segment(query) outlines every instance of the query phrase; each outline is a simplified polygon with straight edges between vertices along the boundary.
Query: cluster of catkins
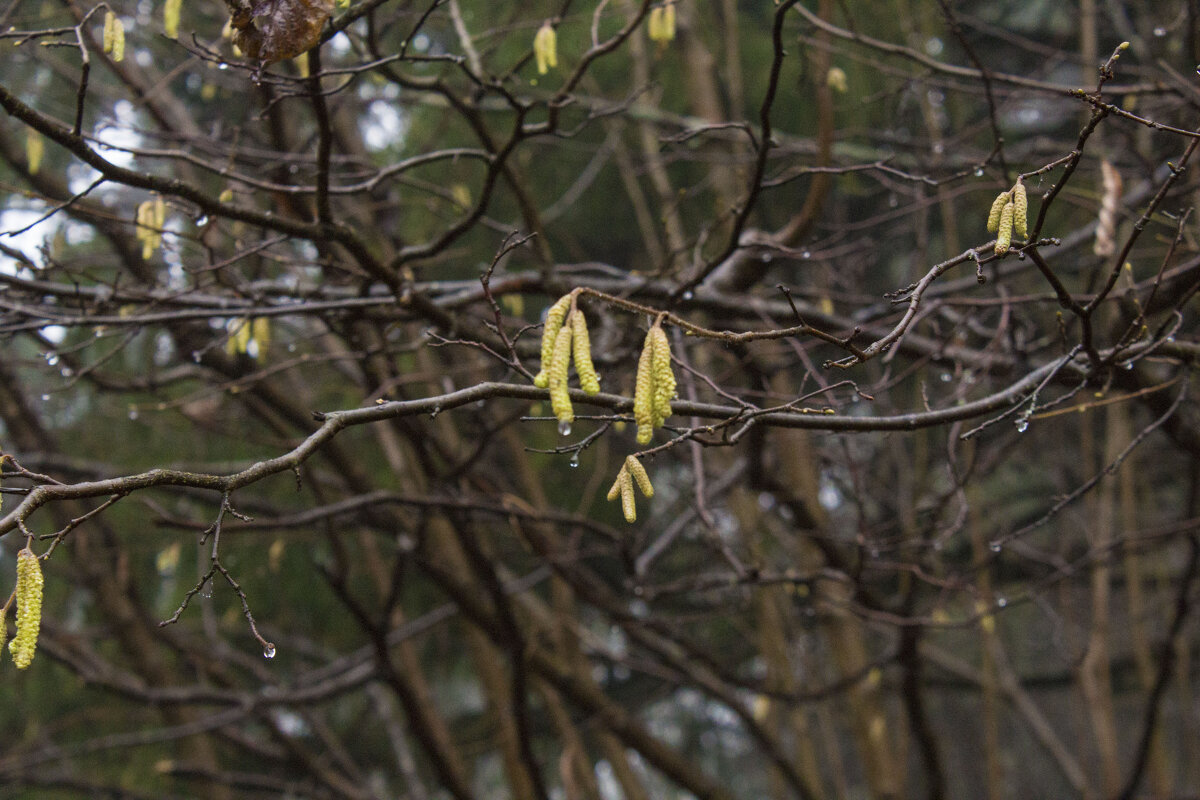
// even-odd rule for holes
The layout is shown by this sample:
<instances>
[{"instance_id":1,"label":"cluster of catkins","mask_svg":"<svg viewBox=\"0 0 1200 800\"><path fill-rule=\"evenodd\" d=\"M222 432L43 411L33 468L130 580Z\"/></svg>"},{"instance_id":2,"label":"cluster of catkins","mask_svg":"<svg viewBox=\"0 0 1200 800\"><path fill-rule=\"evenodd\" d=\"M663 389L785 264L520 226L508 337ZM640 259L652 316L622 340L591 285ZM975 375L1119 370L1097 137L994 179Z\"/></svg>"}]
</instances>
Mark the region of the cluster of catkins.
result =
<instances>
[{"instance_id":1,"label":"cluster of catkins","mask_svg":"<svg viewBox=\"0 0 1200 800\"><path fill-rule=\"evenodd\" d=\"M627 522L632 523L636 521L636 510L634 490L635 482L645 497L650 499L655 494L647 472L644 467L635 456L629 455L626 459L618 473L616 480L606 496L609 501L613 501L619 496L621 500L623 515Z\"/></svg>"},{"instance_id":2,"label":"cluster of catkins","mask_svg":"<svg viewBox=\"0 0 1200 800\"><path fill-rule=\"evenodd\" d=\"M103 52L110 55L113 62L123 62L125 51L125 32L124 27L119 17L110 10L105 13L102 43Z\"/></svg>"},{"instance_id":3,"label":"cluster of catkins","mask_svg":"<svg viewBox=\"0 0 1200 800\"><path fill-rule=\"evenodd\" d=\"M997 234L995 253L1001 255L1007 253L1011 245L1014 233L1023 239L1027 239L1027 223L1028 203L1026 190L1019 177L1014 186L1009 190L1000 194L993 202L986 227L989 232Z\"/></svg>"},{"instance_id":4,"label":"cluster of catkins","mask_svg":"<svg viewBox=\"0 0 1200 800\"><path fill-rule=\"evenodd\" d=\"M676 392L676 381L672 370L669 341L660 324L656 323L647 334L639 361L635 384L634 403L634 416L637 427L637 440L639 444L648 444L651 440L654 428L661 427L672 413L671 402Z\"/></svg>"},{"instance_id":5,"label":"cluster of catkins","mask_svg":"<svg viewBox=\"0 0 1200 800\"><path fill-rule=\"evenodd\" d=\"M541 369L534 379L535 386L549 389L552 410L559 422L559 430L564 435L569 434L574 415L569 393L568 376L570 364L573 358L580 385L585 394L595 395L600 391L599 377L592 362L590 338L584 313L576 306L574 293L561 298L549 309L545 323L541 348Z\"/></svg>"},{"instance_id":6,"label":"cluster of catkins","mask_svg":"<svg viewBox=\"0 0 1200 800\"><path fill-rule=\"evenodd\" d=\"M590 338L584 313L576 304L578 290L561 297L547 310L541 346L541 368L534 379L535 386L549 390L552 410L559 423L559 433L569 435L574 417L569 391L569 368L573 360L580 386L585 393L593 395L600 391L599 378L592 362ZM676 380L672 368L669 340L658 319L652 326L645 337L636 375L633 408L638 444L649 444L655 428L661 427L672 413L671 402L676 393ZM635 482L647 498L654 496L648 474L636 457L629 456L622 466L608 495L610 501L620 498L625 519L632 524L636 519L633 487Z\"/></svg>"}]
</instances>

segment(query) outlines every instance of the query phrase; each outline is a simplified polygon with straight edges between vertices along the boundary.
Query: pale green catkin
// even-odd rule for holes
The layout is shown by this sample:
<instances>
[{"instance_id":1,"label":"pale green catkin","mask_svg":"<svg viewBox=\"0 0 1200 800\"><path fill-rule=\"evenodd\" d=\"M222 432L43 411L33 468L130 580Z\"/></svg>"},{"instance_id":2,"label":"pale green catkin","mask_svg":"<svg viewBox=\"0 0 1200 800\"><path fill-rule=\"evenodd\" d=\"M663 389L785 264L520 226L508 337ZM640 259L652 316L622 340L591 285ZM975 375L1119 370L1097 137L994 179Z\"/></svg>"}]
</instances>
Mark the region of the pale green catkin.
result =
<instances>
[{"instance_id":1,"label":"pale green catkin","mask_svg":"<svg viewBox=\"0 0 1200 800\"><path fill-rule=\"evenodd\" d=\"M549 384L548 372L556 341L571 303L571 298L569 294L562 297L551 306L546 315L541 346L541 369L533 381L538 388L548 388Z\"/></svg>"},{"instance_id":2,"label":"pale green catkin","mask_svg":"<svg viewBox=\"0 0 1200 800\"><path fill-rule=\"evenodd\" d=\"M993 234L998 232L1002 213L1004 206L1010 201L1010 192L1002 192L994 201L989 213L987 228L988 232Z\"/></svg>"},{"instance_id":3,"label":"pale green catkin","mask_svg":"<svg viewBox=\"0 0 1200 800\"><path fill-rule=\"evenodd\" d=\"M1011 243L1013 228L1014 204L1010 201L1004 207L1002 211L998 227L997 240L995 247L995 254L1002 255L1008 252Z\"/></svg>"},{"instance_id":4,"label":"pale green catkin","mask_svg":"<svg viewBox=\"0 0 1200 800\"><path fill-rule=\"evenodd\" d=\"M628 523L632 523L636 522L636 506L632 478L627 470L623 470L621 474L620 482L620 490L623 514L625 519Z\"/></svg>"},{"instance_id":5,"label":"pale green catkin","mask_svg":"<svg viewBox=\"0 0 1200 800\"><path fill-rule=\"evenodd\" d=\"M1014 234L1024 240L1028 239L1027 225L1028 203L1026 188L1019 178L1012 191L1013 195L1014 213L1013 226Z\"/></svg>"},{"instance_id":6,"label":"pale green catkin","mask_svg":"<svg viewBox=\"0 0 1200 800\"><path fill-rule=\"evenodd\" d=\"M30 665L35 653L40 628L44 581L38 557L27 547L18 553L16 590L16 634L9 645L14 663L18 669L25 669Z\"/></svg>"},{"instance_id":7,"label":"pale green catkin","mask_svg":"<svg viewBox=\"0 0 1200 800\"><path fill-rule=\"evenodd\" d=\"M654 347L652 334L648 333L643 345L635 381L634 404L633 409L635 421L637 425L637 440L639 444L647 444L652 440L655 414L655 392L653 362Z\"/></svg>"},{"instance_id":8,"label":"pale green catkin","mask_svg":"<svg viewBox=\"0 0 1200 800\"><path fill-rule=\"evenodd\" d=\"M661 427L666 419L672 414L671 401L675 397L676 383L671 364L670 347L668 338L661 326L656 325L650 332L653 348L652 352L653 394L653 427Z\"/></svg>"},{"instance_id":9,"label":"pale green catkin","mask_svg":"<svg viewBox=\"0 0 1200 800\"><path fill-rule=\"evenodd\" d=\"M560 423L571 423L574 419L573 408L569 397L568 376L572 343L572 326L565 325L560 328L556 339L548 372L548 385L553 412Z\"/></svg>"},{"instance_id":10,"label":"pale green catkin","mask_svg":"<svg viewBox=\"0 0 1200 800\"><path fill-rule=\"evenodd\" d=\"M590 336L582 309L578 309L572 316L573 336L573 354L576 371L582 390L589 395L594 395L600 392L600 386L599 377L592 361L591 352Z\"/></svg>"},{"instance_id":11,"label":"pale green catkin","mask_svg":"<svg viewBox=\"0 0 1200 800\"><path fill-rule=\"evenodd\" d=\"M647 472L645 468L635 456L631 455L626 458L625 467L626 467L644 496L650 499L654 494L654 490Z\"/></svg>"}]
</instances>

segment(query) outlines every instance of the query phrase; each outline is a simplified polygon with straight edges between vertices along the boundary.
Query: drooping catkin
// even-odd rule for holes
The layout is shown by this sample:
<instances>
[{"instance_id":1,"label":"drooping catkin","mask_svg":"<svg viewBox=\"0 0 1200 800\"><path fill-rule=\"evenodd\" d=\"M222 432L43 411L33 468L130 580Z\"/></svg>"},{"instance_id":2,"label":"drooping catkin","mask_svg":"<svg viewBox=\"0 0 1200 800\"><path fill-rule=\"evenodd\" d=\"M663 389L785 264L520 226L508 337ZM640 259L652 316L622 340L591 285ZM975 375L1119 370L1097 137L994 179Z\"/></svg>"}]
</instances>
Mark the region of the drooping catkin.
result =
<instances>
[{"instance_id":1,"label":"drooping catkin","mask_svg":"<svg viewBox=\"0 0 1200 800\"><path fill-rule=\"evenodd\" d=\"M226 353L231 356L247 353L252 336L252 327L245 319L234 319L227 323L228 338L226 339L225 346Z\"/></svg>"},{"instance_id":2,"label":"drooping catkin","mask_svg":"<svg viewBox=\"0 0 1200 800\"><path fill-rule=\"evenodd\" d=\"M26 134L26 155L28 171L30 175L37 175L39 171L44 156L45 148L45 143L41 133L29 127Z\"/></svg>"},{"instance_id":3,"label":"drooping catkin","mask_svg":"<svg viewBox=\"0 0 1200 800\"><path fill-rule=\"evenodd\" d=\"M561 327L557 336L548 372L548 380L552 410L561 425L565 424L569 425L574 419L573 409L569 395L568 376L572 345L572 325L566 324Z\"/></svg>"},{"instance_id":4,"label":"drooping catkin","mask_svg":"<svg viewBox=\"0 0 1200 800\"><path fill-rule=\"evenodd\" d=\"M623 464L619 471L615 480L607 495L607 500L611 502L620 496L621 484L627 470L627 466Z\"/></svg>"},{"instance_id":5,"label":"drooping catkin","mask_svg":"<svg viewBox=\"0 0 1200 800\"><path fill-rule=\"evenodd\" d=\"M674 0L668 0L664 5L653 8L649 15L647 32L650 39L663 47L675 38L676 32L676 12Z\"/></svg>"},{"instance_id":6,"label":"drooping catkin","mask_svg":"<svg viewBox=\"0 0 1200 800\"><path fill-rule=\"evenodd\" d=\"M1122 192L1123 184L1119 171L1105 159L1101 164L1102 189L1101 206L1099 211L1093 251L1095 255L1103 257L1113 255L1116 251L1117 218Z\"/></svg>"},{"instance_id":7,"label":"drooping catkin","mask_svg":"<svg viewBox=\"0 0 1200 800\"><path fill-rule=\"evenodd\" d=\"M592 361L591 352L590 336L582 309L578 308L572 315L573 343L573 355L576 372L579 378L580 386L585 393L592 395L599 393L600 389L599 377Z\"/></svg>"},{"instance_id":8,"label":"drooping catkin","mask_svg":"<svg viewBox=\"0 0 1200 800\"><path fill-rule=\"evenodd\" d=\"M102 43L104 52L110 54L114 62L120 62L124 59L125 45L125 32L121 20L111 11L106 11Z\"/></svg>"},{"instance_id":9,"label":"drooping catkin","mask_svg":"<svg viewBox=\"0 0 1200 800\"><path fill-rule=\"evenodd\" d=\"M626 457L625 467L626 467L644 496L650 499L654 494L654 490L645 467L640 462L635 456L631 455Z\"/></svg>"},{"instance_id":10,"label":"drooping catkin","mask_svg":"<svg viewBox=\"0 0 1200 800\"><path fill-rule=\"evenodd\" d=\"M42 607L44 579L37 556L27 547L18 552L16 591L16 634L9 644L14 663L20 669L25 669L30 665L35 653L40 627Z\"/></svg>"},{"instance_id":11,"label":"drooping catkin","mask_svg":"<svg viewBox=\"0 0 1200 800\"><path fill-rule=\"evenodd\" d=\"M628 524L636 522L636 505L632 478L627 470L623 469L620 475L620 491L623 515Z\"/></svg>"},{"instance_id":12,"label":"drooping catkin","mask_svg":"<svg viewBox=\"0 0 1200 800\"><path fill-rule=\"evenodd\" d=\"M163 10L164 29L166 36L172 39L177 39L181 13L181 8L182 0L166 0Z\"/></svg>"},{"instance_id":13,"label":"drooping catkin","mask_svg":"<svg viewBox=\"0 0 1200 800\"><path fill-rule=\"evenodd\" d=\"M999 223L995 248L996 255L1002 255L1008 252L1011 242L1013 228L1014 204L1010 201L1004 207L1002 211Z\"/></svg>"},{"instance_id":14,"label":"drooping catkin","mask_svg":"<svg viewBox=\"0 0 1200 800\"><path fill-rule=\"evenodd\" d=\"M251 337L256 342L257 348L256 356L261 359L265 357L271 341L271 326L270 319L266 317L257 317L252 321L251 328Z\"/></svg>"},{"instance_id":15,"label":"drooping catkin","mask_svg":"<svg viewBox=\"0 0 1200 800\"><path fill-rule=\"evenodd\" d=\"M138 207L136 213L135 235L138 240L142 242L144 260L148 260L162 244L162 231L165 224L165 203L159 195L153 199L142 202Z\"/></svg>"},{"instance_id":16,"label":"drooping catkin","mask_svg":"<svg viewBox=\"0 0 1200 800\"><path fill-rule=\"evenodd\" d=\"M571 294L564 296L554 303L547 312L543 332L541 347L541 369L533 381L538 388L549 388L549 368L553 355L557 338L571 304Z\"/></svg>"},{"instance_id":17,"label":"drooping catkin","mask_svg":"<svg viewBox=\"0 0 1200 800\"><path fill-rule=\"evenodd\" d=\"M639 444L648 444L652 439L655 415L655 392L653 362L654 349L652 332L647 334L639 360L635 383L633 412L637 428L637 440Z\"/></svg>"},{"instance_id":18,"label":"drooping catkin","mask_svg":"<svg viewBox=\"0 0 1200 800\"><path fill-rule=\"evenodd\" d=\"M989 233L997 233L999 229L1000 221L1003 209L1010 199L1010 192L1002 192L994 201L990 210L987 225L987 229Z\"/></svg>"},{"instance_id":19,"label":"drooping catkin","mask_svg":"<svg viewBox=\"0 0 1200 800\"><path fill-rule=\"evenodd\" d=\"M655 427L661 427L666 419L672 414L671 401L675 396L676 382L671 365L670 346L666 333L658 324L649 331L653 342L652 365L654 391L653 402L653 423Z\"/></svg>"},{"instance_id":20,"label":"drooping catkin","mask_svg":"<svg viewBox=\"0 0 1200 800\"><path fill-rule=\"evenodd\" d=\"M535 34L534 45L534 53L538 74L543 75L547 74L549 68L557 67L557 43L556 32L551 22L547 19Z\"/></svg>"},{"instance_id":21,"label":"drooping catkin","mask_svg":"<svg viewBox=\"0 0 1200 800\"><path fill-rule=\"evenodd\" d=\"M1027 225L1028 203L1026 188L1019 178L1012 190L1014 207L1013 228L1014 234L1024 240L1028 239Z\"/></svg>"}]
</instances>

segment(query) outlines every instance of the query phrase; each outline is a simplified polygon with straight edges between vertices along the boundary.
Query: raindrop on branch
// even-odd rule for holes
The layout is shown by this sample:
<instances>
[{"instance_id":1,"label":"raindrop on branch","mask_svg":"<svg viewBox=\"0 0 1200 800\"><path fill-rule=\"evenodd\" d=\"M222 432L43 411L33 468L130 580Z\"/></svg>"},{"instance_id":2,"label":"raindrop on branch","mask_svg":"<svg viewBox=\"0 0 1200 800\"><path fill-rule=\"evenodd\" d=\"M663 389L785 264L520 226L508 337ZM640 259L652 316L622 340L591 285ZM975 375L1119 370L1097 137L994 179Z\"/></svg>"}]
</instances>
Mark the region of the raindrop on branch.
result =
<instances>
[{"instance_id":1,"label":"raindrop on branch","mask_svg":"<svg viewBox=\"0 0 1200 800\"><path fill-rule=\"evenodd\" d=\"M563 420L558 423L558 431L561 436L566 436L570 435L572 428L571 422Z\"/></svg>"},{"instance_id":2,"label":"raindrop on branch","mask_svg":"<svg viewBox=\"0 0 1200 800\"><path fill-rule=\"evenodd\" d=\"M579 452L574 453L569 461L569 466L573 468L577 468L580 463Z\"/></svg>"},{"instance_id":3,"label":"raindrop on branch","mask_svg":"<svg viewBox=\"0 0 1200 800\"><path fill-rule=\"evenodd\" d=\"M276 648L274 644L269 642L264 646L263 653L264 658L269 659L273 659L276 655Z\"/></svg>"},{"instance_id":4,"label":"raindrop on branch","mask_svg":"<svg viewBox=\"0 0 1200 800\"><path fill-rule=\"evenodd\" d=\"M1022 417L1015 420L1015 426L1018 433L1023 433L1028 429L1029 425L1029 421L1027 417Z\"/></svg>"}]
</instances>

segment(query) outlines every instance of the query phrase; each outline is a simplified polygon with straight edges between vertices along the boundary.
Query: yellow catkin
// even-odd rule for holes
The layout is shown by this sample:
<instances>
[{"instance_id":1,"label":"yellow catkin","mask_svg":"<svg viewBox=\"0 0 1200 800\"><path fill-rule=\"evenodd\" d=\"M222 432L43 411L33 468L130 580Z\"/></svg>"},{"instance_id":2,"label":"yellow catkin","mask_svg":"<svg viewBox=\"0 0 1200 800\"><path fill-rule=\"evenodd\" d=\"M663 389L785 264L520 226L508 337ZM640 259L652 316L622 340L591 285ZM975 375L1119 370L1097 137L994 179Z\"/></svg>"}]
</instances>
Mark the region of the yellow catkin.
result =
<instances>
[{"instance_id":1,"label":"yellow catkin","mask_svg":"<svg viewBox=\"0 0 1200 800\"><path fill-rule=\"evenodd\" d=\"M829 69L826 76L826 86L842 95L848 91L848 80L846 72L842 68L834 66Z\"/></svg>"},{"instance_id":2,"label":"yellow catkin","mask_svg":"<svg viewBox=\"0 0 1200 800\"><path fill-rule=\"evenodd\" d=\"M664 41L670 41L674 39L676 34L676 12L674 0L668 0L663 9L663 35Z\"/></svg>"},{"instance_id":3,"label":"yellow catkin","mask_svg":"<svg viewBox=\"0 0 1200 800\"><path fill-rule=\"evenodd\" d=\"M153 216L152 218L153 226L161 242L161 232L165 225L165 202L161 196L155 196L152 205Z\"/></svg>"},{"instance_id":4,"label":"yellow catkin","mask_svg":"<svg viewBox=\"0 0 1200 800\"><path fill-rule=\"evenodd\" d=\"M571 303L571 297L569 294L562 297L551 306L547 313L544 325L541 347L541 363L540 370L534 380L536 386L543 389L549 387L549 367L554 351L556 341Z\"/></svg>"},{"instance_id":5,"label":"yellow catkin","mask_svg":"<svg viewBox=\"0 0 1200 800\"><path fill-rule=\"evenodd\" d=\"M657 42L661 40L663 35L663 8L661 6L651 9L648 18L647 32L650 40Z\"/></svg>"},{"instance_id":6,"label":"yellow catkin","mask_svg":"<svg viewBox=\"0 0 1200 800\"><path fill-rule=\"evenodd\" d=\"M621 489L621 483L627 471L627 467L623 464L619 471L615 480L607 495L607 500L611 502L619 497Z\"/></svg>"},{"instance_id":7,"label":"yellow catkin","mask_svg":"<svg viewBox=\"0 0 1200 800\"><path fill-rule=\"evenodd\" d=\"M671 365L670 348L669 341L665 331L657 325L650 330L650 335L653 346L652 357L652 365L654 392L653 397L653 423L655 427L661 427L666 418L672 415L671 402L675 395L676 382Z\"/></svg>"},{"instance_id":8,"label":"yellow catkin","mask_svg":"<svg viewBox=\"0 0 1200 800\"><path fill-rule=\"evenodd\" d=\"M989 213L987 225L987 229L989 233L997 233L999 229L1000 221L1004 206L1010 201L1010 192L1002 192L994 201Z\"/></svg>"},{"instance_id":9,"label":"yellow catkin","mask_svg":"<svg viewBox=\"0 0 1200 800\"><path fill-rule=\"evenodd\" d=\"M136 214L135 236L143 244L143 260L150 259L161 243L161 227L159 223L154 200L147 200L138 205Z\"/></svg>"},{"instance_id":10,"label":"yellow catkin","mask_svg":"<svg viewBox=\"0 0 1200 800\"><path fill-rule=\"evenodd\" d=\"M995 247L995 254L1002 255L1008 252L1011 242L1013 225L1014 205L1010 200L1003 208L1000 218L997 235L997 241Z\"/></svg>"},{"instance_id":11,"label":"yellow catkin","mask_svg":"<svg viewBox=\"0 0 1200 800\"><path fill-rule=\"evenodd\" d=\"M163 17L165 33L169 38L174 39L178 38L178 32L180 20L182 0L166 0L163 10Z\"/></svg>"},{"instance_id":12,"label":"yellow catkin","mask_svg":"<svg viewBox=\"0 0 1200 800\"><path fill-rule=\"evenodd\" d=\"M535 35L534 46L534 51L537 70L540 75L546 75L550 68L557 67L557 42L556 31L548 19L539 29Z\"/></svg>"},{"instance_id":13,"label":"yellow catkin","mask_svg":"<svg viewBox=\"0 0 1200 800\"><path fill-rule=\"evenodd\" d=\"M30 665L35 653L40 627L42 607L44 579L37 556L27 547L18 552L16 591L16 635L8 645L17 669L25 669Z\"/></svg>"},{"instance_id":14,"label":"yellow catkin","mask_svg":"<svg viewBox=\"0 0 1200 800\"><path fill-rule=\"evenodd\" d=\"M27 129L26 144L26 154L28 171L30 175L37 175L39 171L44 156L45 148L44 140L41 134L32 128Z\"/></svg>"},{"instance_id":15,"label":"yellow catkin","mask_svg":"<svg viewBox=\"0 0 1200 800\"><path fill-rule=\"evenodd\" d=\"M251 335L257 346L257 357L262 358L265 356L270 344L271 338L271 327L269 318L263 317L258 317L253 320L251 326Z\"/></svg>"},{"instance_id":16,"label":"yellow catkin","mask_svg":"<svg viewBox=\"0 0 1200 800\"><path fill-rule=\"evenodd\" d=\"M246 320L232 320L227 327L229 335L225 344L226 353L230 355L246 354L251 337L251 327Z\"/></svg>"},{"instance_id":17,"label":"yellow catkin","mask_svg":"<svg viewBox=\"0 0 1200 800\"><path fill-rule=\"evenodd\" d=\"M124 59L125 43L125 34L123 25L118 17L109 10L105 16L103 39L103 52L110 54L113 62L120 62Z\"/></svg>"},{"instance_id":18,"label":"yellow catkin","mask_svg":"<svg viewBox=\"0 0 1200 800\"><path fill-rule=\"evenodd\" d=\"M594 395L600 392L599 377L592 361L591 352L590 336L582 309L577 309L572 316L573 340L573 356L576 370L582 390L589 395Z\"/></svg>"},{"instance_id":19,"label":"yellow catkin","mask_svg":"<svg viewBox=\"0 0 1200 800\"><path fill-rule=\"evenodd\" d=\"M654 490L647 472L645 468L635 456L629 455L626 460L625 465L631 475L644 496L650 499L654 494Z\"/></svg>"},{"instance_id":20,"label":"yellow catkin","mask_svg":"<svg viewBox=\"0 0 1200 800\"><path fill-rule=\"evenodd\" d=\"M628 524L636 522L636 505L633 484L633 480L628 471L622 471L620 481L620 492L623 515Z\"/></svg>"},{"instance_id":21,"label":"yellow catkin","mask_svg":"<svg viewBox=\"0 0 1200 800\"><path fill-rule=\"evenodd\" d=\"M637 428L637 440L639 444L648 444L652 438L654 425L654 400L655 394L653 364L653 337L648 333L639 360L635 383L633 412Z\"/></svg>"},{"instance_id":22,"label":"yellow catkin","mask_svg":"<svg viewBox=\"0 0 1200 800\"><path fill-rule=\"evenodd\" d=\"M563 325L557 336L548 373L548 385L552 409L560 424L570 424L575 419L568 389L568 373L571 355L573 333L571 325Z\"/></svg>"},{"instance_id":23,"label":"yellow catkin","mask_svg":"<svg viewBox=\"0 0 1200 800\"><path fill-rule=\"evenodd\" d=\"M648 22L648 35L651 40L664 46L675 38L676 32L676 12L673 0L668 0L664 4L651 10Z\"/></svg>"},{"instance_id":24,"label":"yellow catkin","mask_svg":"<svg viewBox=\"0 0 1200 800\"><path fill-rule=\"evenodd\" d=\"M1013 228L1014 234L1024 240L1028 239L1027 228L1028 202L1026 189L1022 181L1018 179L1012 191L1014 208Z\"/></svg>"}]
</instances>

